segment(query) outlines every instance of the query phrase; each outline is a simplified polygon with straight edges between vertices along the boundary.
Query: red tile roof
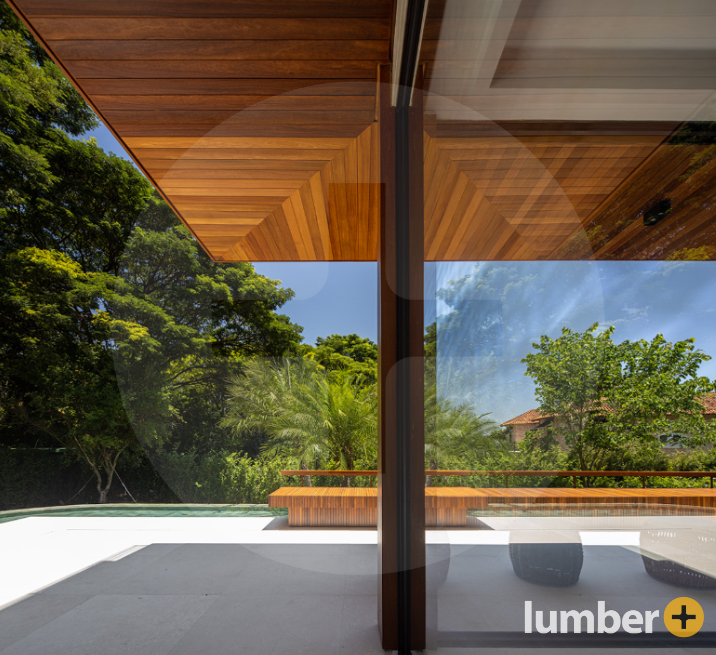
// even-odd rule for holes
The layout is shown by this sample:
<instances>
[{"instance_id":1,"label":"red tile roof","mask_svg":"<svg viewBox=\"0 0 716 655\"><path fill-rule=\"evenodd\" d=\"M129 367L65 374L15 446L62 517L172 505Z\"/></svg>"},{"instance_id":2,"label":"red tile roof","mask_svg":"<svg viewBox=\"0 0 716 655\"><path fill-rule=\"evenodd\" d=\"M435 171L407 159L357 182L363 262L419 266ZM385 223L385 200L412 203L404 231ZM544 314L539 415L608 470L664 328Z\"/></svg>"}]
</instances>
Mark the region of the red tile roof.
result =
<instances>
[{"instance_id":1,"label":"red tile roof","mask_svg":"<svg viewBox=\"0 0 716 655\"><path fill-rule=\"evenodd\" d=\"M536 409L532 409L520 415L501 424L501 426L516 425L533 425L539 423L539 421L546 417ZM710 415L716 415L716 393L713 392L700 399L705 409L705 414ZM611 409L606 403L603 407L609 411Z\"/></svg>"},{"instance_id":2,"label":"red tile roof","mask_svg":"<svg viewBox=\"0 0 716 655\"><path fill-rule=\"evenodd\" d=\"M532 409L512 419L501 424L501 426L504 426L516 424L534 424L539 422L544 416L536 409Z\"/></svg>"},{"instance_id":3,"label":"red tile roof","mask_svg":"<svg viewBox=\"0 0 716 655\"><path fill-rule=\"evenodd\" d=\"M702 404L704 405L706 414L716 414L716 393L710 393L701 399Z\"/></svg>"}]
</instances>

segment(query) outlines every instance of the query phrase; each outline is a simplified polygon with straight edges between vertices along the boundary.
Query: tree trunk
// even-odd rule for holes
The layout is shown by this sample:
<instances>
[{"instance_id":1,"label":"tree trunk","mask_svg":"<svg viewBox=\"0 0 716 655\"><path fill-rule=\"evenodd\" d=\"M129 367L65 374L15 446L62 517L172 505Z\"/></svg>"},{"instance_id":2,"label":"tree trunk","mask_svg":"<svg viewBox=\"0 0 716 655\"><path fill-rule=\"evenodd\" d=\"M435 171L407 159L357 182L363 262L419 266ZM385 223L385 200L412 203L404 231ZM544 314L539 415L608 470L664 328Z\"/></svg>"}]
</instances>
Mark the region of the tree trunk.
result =
<instances>
[{"instance_id":1,"label":"tree trunk","mask_svg":"<svg viewBox=\"0 0 716 655\"><path fill-rule=\"evenodd\" d=\"M117 451L113 457L111 453L104 452L102 455L97 455L97 459L104 460L101 462L97 461L88 454L77 437L75 437L75 441L86 460L94 472L97 482L96 488L98 493L98 504L104 504L108 502L107 497L112 484L114 474L118 460L122 453L127 447L126 446ZM104 468L107 478L106 484L103 487L101 469Z\"/></svg>"},{"instance_id":2,"label":"tree trunk","mask_svg":"<svg viewBox=\"0 0 716 655\"><path fill-rule=\"evenodd\" d=\"M342 476L342 484L341 482L342 487L350 487L350 476ZM348 471L349 470L353 470L354 466L354 464L352 460L351 459L347 459L346 463Z\"/></svg>"},{"instance_id":3,"label":"tree trunk","mask_svg":"<svg viewBox=\"0 0 716 655\"><path fill-rule=\"evenodd\" d=\"M102 480L101 473L99 469L95 469L95 475L97 479L97 483L96 487L98 494L98 504L106 504L108 501L107 497L111 486L111 477L104 486Z\"/></svg>"},{"instance_id":4,"label":"tree trunk","mask_svg":"<svg viewBox=\"0 0 716 655\"><path fill-rule=\"evenodd\" d=\"M431 487L433 483L433 478L435 477L431 475L427 475L426 477L425 486L427 487ZM437 468L437 463L433 461L430 461L429 466L429 470L436 470Z\"/></svg>"},{"instance_id":5,"label":"tree trunk","mask_svg":"<svg viewBox=\"0 0 716 655\"><path fill-rule=\"evenodd\" d=\"M312 486L311 482L311 478L309 475L305 475L302 479L303 479L303 486L310 487ZM307 466L304 462L300 462L300 469L303 470L308 470Z\"/></svg>"},{"instance_id":6,"label":"tree trunk","mask_svg":"<svg viewBox=\"0 0 716 655\"><path fill-rule=\"evenodd\" d=\"M105 483L103 487L100 470L96 469L95 474L97 478L98 504L106 504L108 501L108 494L111 488L114 474L114 467L110 467L106 463L105 467L107 475L106 485Z\"/></svg>"}]
</instances>

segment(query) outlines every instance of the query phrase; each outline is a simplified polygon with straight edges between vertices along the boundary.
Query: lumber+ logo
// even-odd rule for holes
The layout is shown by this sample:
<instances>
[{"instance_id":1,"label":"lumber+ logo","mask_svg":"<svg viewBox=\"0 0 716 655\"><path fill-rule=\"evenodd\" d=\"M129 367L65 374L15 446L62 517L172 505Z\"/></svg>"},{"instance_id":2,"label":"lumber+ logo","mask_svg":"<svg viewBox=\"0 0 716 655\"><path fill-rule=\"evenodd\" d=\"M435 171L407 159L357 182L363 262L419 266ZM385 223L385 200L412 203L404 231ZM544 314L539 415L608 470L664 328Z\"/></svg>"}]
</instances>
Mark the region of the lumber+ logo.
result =
<instances>
[{"instance_id":1,"label":"lumber+ logo","mask_svg":"<svg viewBox=\"0 0 716 655\"><path fill-rule=\"evenodd\" d=\"M613 634L620 630L629 634L654 633L654 622L661 617L659 610L641 612L637 610L628 610L623 614L607 609L605 601L598 601L596 614L590 610L533 611L532 601L525 601L525 633L537 632L541 634L558 633L568 633ZM700 630L704 621L704 611L698 602L688 597L680 597L671 601L664 610L663 621L666 628L677 637L690 637Z\"/></svg>"},{"instance_id":2,"label":"lumber+ logo","mask_svg":"<svg viewBox=\"0 0 716 655\"><path fill-rule=\"evenodd\" d=\"M680 597L671 601L667 606L664 612L664 622L667 629L676 636L681 637L689 637L697 633L701 628L704 622L704 613L702 608L698 602L688 597Z\"/></svg>"}]
</instances>

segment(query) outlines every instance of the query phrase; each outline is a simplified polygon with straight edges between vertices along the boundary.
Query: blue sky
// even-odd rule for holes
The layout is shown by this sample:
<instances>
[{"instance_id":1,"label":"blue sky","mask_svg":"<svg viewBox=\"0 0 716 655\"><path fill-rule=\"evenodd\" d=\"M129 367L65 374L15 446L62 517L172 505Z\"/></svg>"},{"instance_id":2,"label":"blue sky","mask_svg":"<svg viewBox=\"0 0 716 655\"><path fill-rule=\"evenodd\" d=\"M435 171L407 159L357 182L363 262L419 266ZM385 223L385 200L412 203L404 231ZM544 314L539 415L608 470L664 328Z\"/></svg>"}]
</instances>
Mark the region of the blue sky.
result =
<instances>
[{"instance_id":1,"label":"blue sky","mask_svg":"<svg viewBox=\"0 0 716 655\"><path fill-rule=\"evenodd\" d=\"M377 336L377 267L375 263L355 263L351 262L331 263L301 263L258 263L254 265L256 271L273 279L278 279L296 292L296 297L279 310L291 317L292 321L304 327L304 341L312 345L318 336L355 333L376 340Z\"/></svg>"}]
</instances>

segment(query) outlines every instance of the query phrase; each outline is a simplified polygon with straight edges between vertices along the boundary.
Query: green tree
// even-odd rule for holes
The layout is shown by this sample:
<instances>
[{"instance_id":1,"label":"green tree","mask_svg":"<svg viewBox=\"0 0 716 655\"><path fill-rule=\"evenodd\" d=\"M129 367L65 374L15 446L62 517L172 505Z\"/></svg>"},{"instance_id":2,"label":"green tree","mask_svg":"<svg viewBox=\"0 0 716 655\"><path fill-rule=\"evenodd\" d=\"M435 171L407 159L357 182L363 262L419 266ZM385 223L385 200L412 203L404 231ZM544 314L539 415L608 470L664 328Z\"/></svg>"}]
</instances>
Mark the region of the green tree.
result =
<instances>
[{"instance_id":1,"label":"green tree","mask_svg":"<svg viewBox=\"0 0 716 655\"><path fill-rule=\"evenodd\" d=\"M424 342L424 351L426 359L434 359L437 355L437 322L434 322L425 327Z\"/></svg>"},{"instance_id":2,"label":"green tree","mask_svg":"<svg viewBox=\"0 0 716 655\"><path fill-rule=\"evenodd\" d=\"M377 379L377 346L370 338L361 337L357 334L339 335L334 334L324 338L318 336L315 346L305 345L301 346L300 351L303 357L315 361L328 372L335 372L334 379L341 379L346 373L357 381L368 386L375 384Z\"/></svg>"},{"instance_id":3,"label":"green tree","mask_svg":"<svg viewBox=\"0 0 716 655\"><path fill-rule=\"evenodd\" d=\"M97 475L100 501L106 500L118 458L124 452L139 452L135 433L149 453L160 454L165 447L208 450L221 446L196 429L198 420L221 436L216 426L222 413L226 376L245 357L261 353L274 355L297 346L301 329L273 311L293 294L254 272L252 265L214 265L162 202L157 200L147 219L131 233L119 277L103 272L86 272L81 265L59 251L30 248L5 256L6 270L0 295L0 367L5 395L5 425L23 426L28 433L50 436L86 459ZM194 400L200 406L199 417L187 413ZM161 225L157 214L169 223Z\"/></svg>"},{"instance_id":4,"label":"green tree","mask_svg":"<svg viewBox=\"0 0 716 655\"><path fill-rule=\"evenodd\" d=\"M449 399L438 396L435 384L426 388L425 399L425 451L426 469L431 470L446 468L452 462L481 460L489 453L499 448L499 429L495 422L488 418L488 414L476 415L472 406L464 403L455 406ZM427 475L426 486L432 486L433 476Z\"/></svg>"},{"instance_id":5,"label":"green tree","mask_svg":"<svg viewBox=\"0 0 716 655\"><path fill-rule=\"evenodd\" d=\"M143 209L152 188L131 163L103 152L93 140L83 142L74 138L99 124L93 112L31 36L6 4L0 5L0 163L0 256L29 247L58 250L67 254L87 271L116 272L121 254L133 225Z\"/></svg>"},{"instance_id":6,"label":"green tree","mask_svg":"<svg viewBox=\"0 0 716 655\"><path fill-rule=\"evenodd\" d=\"M94 473L99 502L106 502L119 458L125 452L138 453L138 445L128 421L118 389L111 355L111 318L103 308L112 280L106 273L85 273L78 264L60 252L29 248L8 257L4 293L0 295L0 330L3 336L0 346L1 371L9 407L5 421L21 426L35 437L48 437L69 449L88 463Z\"/></svg>"},{"instance_id":7,"label":"green tree","mask_svg":"<svg viewBox=\"0 0 716 655\"><path fill-rule=\"evenodd\" d=\"M682 435L684 446L699 446L714 442L716 426L706 420L701 398L716 390L716 384L697 373L700 365L711 358L695 348L693 338L671 344L660 333L650 341L624 342L617 344L612 341L613 326L599 333L597 323L582 333L563 328L561 337L553 339L545 335L533 346L537 352L528 354L523 361L527 366L526 375L534 378L540 413L553 419L549 431L564 438L572 459L582 470L599 470L608 456L631 449L657 451L661 444L660 435L672 433Z\"/></svg>"},{"instance_id":8,"label":"green tree","mask_svg":"<svg viewBox=\"0 0 716 655\"><path fill-rule=\"evenodd\" d=\"M0 309L0 417L3 442L19 445L56 439L89 463L98 475L99 499L105 500L114 476L114 464L123 453L139 451L134 431L152 448L160 448L170 436L179 435L188 448L196 446L195 434L201 435L202 447L209 450L223 433L215 428L223 409L226 376L246 355L291 353L301 341L300 328L275 311L293 295L291 291L256 273L249 264L219 265L212 263L132 163L103 152L95 142L75 139L99 123L91 110L4 3L0 7Z\"/></svg>"},{"instance_id":9,"label":"green tree","mask_svg":"<svg viewBox=\"0 0 716 655\"><path fill-rule=\"evenodd\" d=\"M257 274L251 264L217 264L211 261L184 226L180 224L166 204L157 199L152 201L135 228L127 245L120 272L122 284L111 299L110 307L117 322L115 361L128 410L144 444L152 450L167 446L205 451L221 447L222 432L217 425L225 410L226 378L238 368L244 358L258 355L275 357L287 352L294 352L301 340L301 328L276 311L294 295L290 289L281 288L278 282ZM161 434L153 429L155 414L163 414L165 427Z\"/></svg>"},{"instance_id":10,"label":"green tree","mask_svg":"<svg viewBox=\"0 0 716 655\"><path fill-rule=\"evenodd\" d=\"M74 138L99 124L94 114L5 3L0 7L0 400L3 441L20 444L31 439L35 444L51 437L68 446L96 471L99 499L106 499L117 456L136 446L122 409L108 347L108 330L101 304L109 279L96 273L116 272L123 247L152 187L129 162L104 153L94 141L83 142Z\"/></svg>"},{"instance_id":11,"label":"green tree","mask_svg":"<svg viewBox=\"0 0 716 655\"><path fill-rule=\"evenodd\" d=\"M303 358L293 362L285 358L273 361L262 359L249 361L241 375L233 378L229 391L231 409L222 424L233 431L260 426L270 435L265 450L292 456L304 470L320 459L332 463L342 470L353 470L359 460L376 447L377 418L375 389L359 385L347 375L337 380L331 379L313 363ZM344 487L349 485L347 476L343 481Z\"/></svg>"}]
</instances>

